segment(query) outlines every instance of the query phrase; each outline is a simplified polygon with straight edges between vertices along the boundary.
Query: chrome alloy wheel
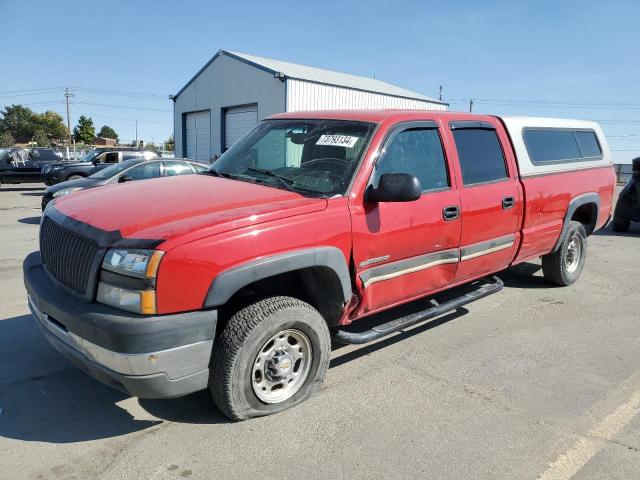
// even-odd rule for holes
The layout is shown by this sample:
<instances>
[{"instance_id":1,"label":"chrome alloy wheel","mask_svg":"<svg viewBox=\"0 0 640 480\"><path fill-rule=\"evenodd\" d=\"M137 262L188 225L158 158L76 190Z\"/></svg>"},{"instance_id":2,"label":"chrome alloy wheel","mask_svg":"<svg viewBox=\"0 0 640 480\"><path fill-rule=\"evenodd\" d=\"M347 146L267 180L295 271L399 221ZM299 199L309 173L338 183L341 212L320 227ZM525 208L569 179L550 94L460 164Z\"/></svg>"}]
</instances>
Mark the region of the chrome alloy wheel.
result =
<instances>
[{"instance_id":1,"label":"chrome alloy wheel","mask_svg":"<svg viewBox=\"0 0 640 480\"><path fill-rule=\"evenodd\" d=\"M252 372L252 385L254 393L261 401L271 404L283 402L298 392L307 379L311 366L313 354L310 341L305 333L295 329L288 329L279 332L271 337L262 347L254 360Z\"/></svg>"},{"instance_id":2,"label":"chrome alloy wheel","mask_svg":"<svg viewBox=\"0 0 640 480\"><path fill-rule=\"evenodd\" d=\"M582 250L582 244L580 238L574 234L569 243L567 247L565 262L565 268L568 273L572 273L576 271L580 263L581 256Z\"/></svg>"}]
</instances>

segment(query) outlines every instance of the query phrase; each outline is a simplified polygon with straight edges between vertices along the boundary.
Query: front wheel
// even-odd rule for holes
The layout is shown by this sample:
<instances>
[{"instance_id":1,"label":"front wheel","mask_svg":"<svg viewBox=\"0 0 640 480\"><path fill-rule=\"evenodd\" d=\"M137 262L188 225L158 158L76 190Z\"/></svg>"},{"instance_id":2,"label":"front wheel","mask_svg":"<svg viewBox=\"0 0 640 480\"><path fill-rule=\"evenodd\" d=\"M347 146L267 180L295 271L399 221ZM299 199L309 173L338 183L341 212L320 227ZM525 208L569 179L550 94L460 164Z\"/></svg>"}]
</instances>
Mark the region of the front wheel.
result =
<instances>
[{"instance_id":1,"label":"front wheel","mask_svg":"<svg viewBox=\"0 0 640 480\"><path fill-rule=\"evenodd\" d=\"M304 401L319 388L328 367L330 352L330 336L326 323L318 311L306 303L291 297L273 297L259 301L240 310L230 318L216 343L211 361L209 389L216 404L225 415L234 421L277 413Z\"/></svg>"},{"instance_id":2,"label":"front wheel","mask_svg":"<svg viewBox=\"0 0 640 480\"><path fill-rule=\"evenodd\" d=\"M82 175L77 174L73 174L69 176L68 176L66 180L76 180L86 178Z\"/></svg>"},{"instance_id":3,"label":"front wheel","mask_svg":"<svg viewBox=\"0 0 640 480\"><path fill-rule=\"evenodd\" d=\"M580 223L575 221L571 221L567 232L558 250L542 257L542 267L544 276L546 280L557 285L566 286L573 284L579 277L583 269L586 260L587 238L584 226Z\"/></svg>"}]
</instances>

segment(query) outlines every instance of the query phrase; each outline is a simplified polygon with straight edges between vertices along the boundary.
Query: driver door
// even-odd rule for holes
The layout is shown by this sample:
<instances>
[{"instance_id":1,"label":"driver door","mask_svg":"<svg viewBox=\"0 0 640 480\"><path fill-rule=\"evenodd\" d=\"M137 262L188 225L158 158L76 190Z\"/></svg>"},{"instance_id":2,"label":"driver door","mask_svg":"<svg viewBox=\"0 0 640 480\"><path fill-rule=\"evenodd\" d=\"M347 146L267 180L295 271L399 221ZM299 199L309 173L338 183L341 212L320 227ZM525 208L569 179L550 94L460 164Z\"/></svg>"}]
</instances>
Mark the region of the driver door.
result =
<instances>
[{"instance_id":1,"label":"driver door","mask_svg":"<svg viewBox=\"0 0 640 480\"><path fill-rule=\"evenodd\" d=\"M353 248L357 282L362 298L359 315L368 314L429 293L440 289L451 283L455 276L458 264L458 251L461 228L460 217L460 201L452 182L451 168L445 154L436 122L411 122L394 127L388 135L371 177L370 184L375 187L381 175L385 173L409 173L415 175L421 183L422 195L417 201L400 203L394 202L366 202L361 199L351 205L353 230Z\"/></svg>"}]
</instances>

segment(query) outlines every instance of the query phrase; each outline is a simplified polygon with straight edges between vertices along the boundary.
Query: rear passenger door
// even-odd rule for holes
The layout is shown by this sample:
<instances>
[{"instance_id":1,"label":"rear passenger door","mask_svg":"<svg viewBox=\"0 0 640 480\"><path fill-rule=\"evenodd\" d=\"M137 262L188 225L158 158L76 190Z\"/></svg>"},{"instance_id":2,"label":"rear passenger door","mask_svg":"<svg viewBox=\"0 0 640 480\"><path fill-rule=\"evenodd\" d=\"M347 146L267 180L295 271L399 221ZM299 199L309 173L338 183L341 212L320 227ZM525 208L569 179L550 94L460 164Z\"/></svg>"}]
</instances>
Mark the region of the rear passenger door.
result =
<instances>
[{"instance_id":1,"label":"rear passenger door","mask_svg":"<svg viewBox=\"0 0 640 480\"><path fill-rule=\"evenodd\" d=\"M508 266L512 259L519 241L519 228L522 212L522 192L517 175L513 154L505 132L494 118L489 121L454 121L449 124L459 163L458 180L461 209L461 221L460 262L455 278L456 282L500 270Z\"/></svg>"}]
</instances>

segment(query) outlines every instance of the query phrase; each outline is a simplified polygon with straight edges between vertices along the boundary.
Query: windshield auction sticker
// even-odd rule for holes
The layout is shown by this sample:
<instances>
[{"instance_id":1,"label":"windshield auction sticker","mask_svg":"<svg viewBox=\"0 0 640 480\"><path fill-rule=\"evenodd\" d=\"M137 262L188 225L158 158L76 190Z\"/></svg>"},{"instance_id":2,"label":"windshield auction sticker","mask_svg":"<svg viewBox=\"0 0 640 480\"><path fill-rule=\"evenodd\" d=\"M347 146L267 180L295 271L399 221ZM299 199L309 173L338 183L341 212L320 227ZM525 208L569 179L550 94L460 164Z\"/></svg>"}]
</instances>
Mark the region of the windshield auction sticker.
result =
<instances>
[{"instance_id":1,"label":"windshield auction sticker","mask_svg":"<svg viewBox=\"0 0 640 480\"><path fill-rule=\"evenodd\" d=\"M359 139L359 137L350 136L344 135L321 135L315 145L330 146L341 146L349 148L353 148L356 143Z\"/></svg>"}]
</instances>

